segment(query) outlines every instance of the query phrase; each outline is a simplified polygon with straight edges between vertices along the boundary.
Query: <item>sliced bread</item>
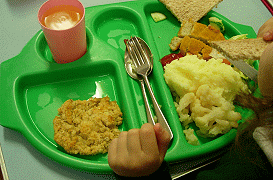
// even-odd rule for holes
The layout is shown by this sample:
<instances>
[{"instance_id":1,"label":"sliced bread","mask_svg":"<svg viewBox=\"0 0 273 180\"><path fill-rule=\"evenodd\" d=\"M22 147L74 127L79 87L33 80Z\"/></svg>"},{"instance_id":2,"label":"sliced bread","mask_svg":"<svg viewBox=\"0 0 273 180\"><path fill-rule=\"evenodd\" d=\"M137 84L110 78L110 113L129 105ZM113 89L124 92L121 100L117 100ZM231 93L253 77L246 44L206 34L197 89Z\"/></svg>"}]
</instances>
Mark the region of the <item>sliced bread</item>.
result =
<instances>
[{"instance_id":1,"label":"sliced bread","mask_svg":"<svg viewBox=\"0 0 273 180\"><path fill-rule=\"evenodd\" d=\"M170 47L172 51L175 51L179 49L182 39L183 38L175 37L177 36L173 37L170 44L169 43L169 47Z\"/></svg>"},{"instance_id":2,"label":"sliced bread","mask_svg":"<svg viewBox=\"0 0 273 180\"><path fill-rule=\"evenodd\" d=\"M192 30L195 23L196 22L192 21L192 19L187 20L186 22L186 20L182 22L180 29L178 33L178 37L184 37L190 35Z\"/></svg>"},{"instance_id":3,"label":"sliced bread","mask_svg":"<svg viewBox=\"0 0 273 180\"><path fill-rule=\"evenodd\" d=\"M181 23L185 20L187 21L190 19L191 19L195 22L197 22L199 20L218 4L223 0L158 0L163 3Z\"/></svg>"},{"instance_id":4,"label":"sliced bread","mask_svg":"<svg viewBox=\"0 0 273 180\"><path fill-rule=\"evenodd\" d=\"M272 41L266 41L262 39L264 38L258 38L254 39L247 39L231 40L211 41L210 40L209 45L217 50L225 56L230 58L234 60L240 60L247 59L256 60L260 60L261 55L265 49Z\"/></svg>"}]
</instances>

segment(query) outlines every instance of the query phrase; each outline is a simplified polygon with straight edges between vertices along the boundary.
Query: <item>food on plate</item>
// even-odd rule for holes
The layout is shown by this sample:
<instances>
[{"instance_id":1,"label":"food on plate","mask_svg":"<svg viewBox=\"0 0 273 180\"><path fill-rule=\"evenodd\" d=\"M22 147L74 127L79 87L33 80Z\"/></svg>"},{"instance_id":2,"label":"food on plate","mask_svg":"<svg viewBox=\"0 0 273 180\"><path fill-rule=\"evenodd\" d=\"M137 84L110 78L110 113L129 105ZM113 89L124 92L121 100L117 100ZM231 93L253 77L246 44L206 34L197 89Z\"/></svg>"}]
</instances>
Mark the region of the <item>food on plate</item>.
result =
<instances>
[{"instance_id":1,"label":"food on plate","mask_svg":"<svg viewBox=\"0 0 273 180\"><path fill-rule=\"evenodd\" d=\"M87 100L78 100L74 101L70 99L65 102L58 110L58 116L55 117L53 121L54 129L54 140L61 146L65 149L65 151L71 154L91 155L95 155L99 153L104 153L108 152L108 147L111 141L115 138L119 136L120 132L118 128L119 125L122 124L122 113L119 107L115 101L110 101L109 97L105 97L103 98L91 98Z\"/></svg>"},{"instance_id":2,"label":"food on plate","mask_svg":"<svg viewBox=\"0 0 273 180\"><path fill-rule=\"evenodd\" d=\"M166 8L170 10L175 17L181 22L185 21L184 20L188 21L187 20L191 19L195 22L197 22L199 20L218 4L223 0L201 0L203 1L195 0L160 0L166 7Z\"/></svg>"},{"instance_id":3,"label":"food on plate","mask_svg":"<svg viewBox=\"0 0 273 180\"><path fill-rule=\"evenodd\" d=\"M208 27L206 25L201 23L195 22L189 34L187 35L198 39L198 35L204 30ZM179 31L184 28L182 25ZM179 37L179 33L178 31L178 35Z\"/></svg>"},{"instance_id":4,"label":"food on plate","mask_svg":"<svg viewBox=\"0 0 273 180\"><path fill-rule=\"evenodd\" d=\"M222 34L225 30L225 28L223 24L222 20L219 19L215 17L210 17L209 20L210 25L209 23L209 25L219 30L220 30L220 31Z\"/></svg>"},{"instance_id":5,"label":"food on plate","mask_svg":"<svg viewBox=\"0 0 273 180\"><path fill-rule=\"evenodd\" d=\"M225 39L222 33L218 30L211 26L207 26L207 28L206 28L197 35L197 37L194 37L201 40L205 42L210 41L214 41L225 40Z\"/></svg>"},{"instance_id":6,"label":"food on plate","mask_svg":"<svg viewBox=\"0 0 273 180\"><path fill-rule=\"evenodd\" d=\"M169 43L169 47L170 47L172 51L175 51L179 49L181 42L182 38L178 37L174 36L176 37L173 37L170 44Z\"/></svg>"},{"instance_id":7,"label":"food on plate","mask_svg":"<svg viewBox=\"0 0 273 180\"><path fill-rule=\"evenodd\" d=\"M201 144L199 142L198 139L194 133L194 129L190 128L183 130L183 132L185 135L186 139L189 144L195 145L196 146Z\"/></svg>"},{"instance_id":8,"label":"food on plate","mask_svg":"<svg viewBox=\"0 0 273 180\"><path fill-rule=\"evenodd\" d=\"M207 26L207 25L189 20L190 21L183 21L183 22L178 32L178 37L183 37L188 36L201 40L205 42L209 41L226 40L221 32L221 31L212 26Z\"/></svg>"},{"instance_id":9,"label":"food on plate","mask_svg":"<svg viewBox=\"0 0 273 180\"><path fill-rule=\"evenodd\" d=\"M175 60L165 66L164 78L172 93L176 98L175 106L180 120L185 128L188 129L190 123L194 122L199 129L197 133L202 136L207 137L214 137L220 134L226 134L231 128L239 126L238 125L237 121L241 119L241 114L235 111L235 106L233 105L233 101L236 95L241 92L249 93L248 87L243 81L239 73L237 72L229 65L222 63L223 59L215 59L213 58L207 61L199 58L195 55L188 55L177 60Z\"/></svg>"},{"instance_id":10,"label":"food on plate","mask_svg":"<svg viewBox=\"0 0 273 180\"><path fill-rule=\"evenodd\" d=\"M151 13L151 16L155 22L158 22L166 19L167 18L164 14L157 12L153 12L155 13Z\"/></svg>"},{"instance_id":11,"label":"food on plate","mask_svg":"<svg viewBox=\"0 0 273 180\"><path fill-rule=\"evenodd\" d=\"M226 40L221 32L221 31L212 26L208 26L204 24L196 22L192 22L191 20L187 21L183 21L183 22L178 32L178 37L183 37L188 36L201 40L205 42L209 41Z\"/></svg>"},{"instance_id":12,"label":"food on plate","mask_svg":"<svg viewBox=\"0 0 273 180\"><path fill-rule=\"evenodd\" d=\"M211 53L212 49L212 48L208 46L204 43L201 41L194 38L189 38L187 35L186 38L185 36L181 42L180 49L180 53L184 55L186 55L188 53L195 55L201 54L205 60L210 58L209 54Z\"/></svg>"},{"instance_id":13,"label":"food on plate","mask_svg":"<svg viewBox=\"0 0 273 180\"><path fill-rule=\"evenodd\" d=\"M201 41L194 38L190 38L189 36L186 36L183 38L174 37L169 45L173 51L180 49L180 53L184 56L187 54L198 55L198 57L200 57L206 60L210 59L213 52L212 53L213 49L212 48Z\"/></svg>"},{"instance_id":14,"label":"food on plate","mask_svg":"<svg viewBox=\"0 0 273 180\"><path fill-rule=\"evenodd\" d=\"M257 38L255 39L245 39L229 40L215 41L211 41L209 42L210 46L214 48L220 52L225 56L235 60L246 59L248 59L259 60L261 55L265 49L271 42L263 40L263 38Z\"/></svg>"},{"instance_id":15,"label":"food on plate","mask_svg":"<svg viewBox=\"0 0 273 180\"><path fill-rule=\"evenodd\" d=\"M193 129L189 128L189 124L193 122L199 129L196 133L204 137L215 137L221 134L225 134L232 128L236 128L238 125L237 121L241 119L240 113L236 112L233 103L235 96L240 93L250 93L248 87L243 80L243 74L237 68L232 68L230 62L223 56L240 59L256 59L268 44L268 43L259 39L253 40L240 40L246 38L246 35L236 36L230 39L239 39L237 40L226 40L223 34L225 30L222 20L215 17L210 17L208 26L204 24L197 22L204 14L197 18L196 14L200 13L200 15L207 9L208 11L217 4L222 0L194 1L160 0L178 19L182 23L177 35L173 37L169 45L172 51L180 50L179 54L185 57L180 58L173 55L166 55L161 61L165 71L164 77L173 95L176 99L175 104L177 112L181 121L185 128L184 133L188 142L193 145L199 145L198 139ZM256 45L251 42L256 41Z\"/></svg>"},{"instance_id":16,"label":"food on plate","mask_svg":"<svg viewBox=\"0 0 273 180\"><path fill-rule=\"evenodd\" d=\"M196 55L200 55L202 58L207 60L213 57L217 58L219 55L219 53L206 44L208 41L212 41L225 40L225 39L222 33L218 30L212 26L207 26L203 24L190 20L188 21L184 21L182 24L180 29L178 33L178 37L173 37L170 44L169 45L172 51L175 51L179 49L181 54L185 55L188 53Z\"/></svg>"},{"instance_id":17,"label":"food on plate","mask_svg":"<svg viewBox=\"0 0 273 180\"><path fill-rule=\"evenodd\" d=\"M178 59L182 57L184 57L181 53L177 53L176 55L176 53L172 53L172 54L167 55L163 57L160 61L163 67L167 64L171 63L173 60Z\"/></svg>"},{"instance_id":18,"label":"food on plate","mask_svg":"<svg viewBox=\"0 0 273 180\"><path fill-rule=\"evenodd\" d=\"M189 36L186 36L182 39L181 39L179 47L180 51L180 53L185 55L188 51L188 48L190 45L192 37L191 39Z\"/></svg>"},{"instance_id":19,"label":"food on plate","mask_svg":"<svg viewBox=\"0 0 273 180\"><path fill-rule=\"evenodd\" d=\"M190 35L192 30L195 23L196 22L192 21L192 19L188 19L190 20L186 20L182 21L182 23L180 28L178 32L178 37L184 37Z\"/></svg>"},{"instance_id":20,"label":"food on plate","mask_svg":"<svg viewBox=\"0 0 273 180\"><path fill-rule=\"evenodd\" d=\"M224 56L228 57L232 59L237 60L250 59L259 60L262 53L267 46L270 42L263 40L263 38L247 39L246 34L235 36L228 40L225 39L223 34L217 29L213 26L219 26L219 29L224 29L223 23L217 18L211 16L209 26L196 22L192 21L191 19L187 21L183 21L177 37L172 38L171 42L169 45L172 51L175 51L179 49L182 55L191 54L197 55L202 58L206 60L212 58L218 58L225 59L226 64L231 64L225 58ZM216 25L211 25L214 23ZM203 41L204 43L199 42Z\"/></svg>"}]
</instances>

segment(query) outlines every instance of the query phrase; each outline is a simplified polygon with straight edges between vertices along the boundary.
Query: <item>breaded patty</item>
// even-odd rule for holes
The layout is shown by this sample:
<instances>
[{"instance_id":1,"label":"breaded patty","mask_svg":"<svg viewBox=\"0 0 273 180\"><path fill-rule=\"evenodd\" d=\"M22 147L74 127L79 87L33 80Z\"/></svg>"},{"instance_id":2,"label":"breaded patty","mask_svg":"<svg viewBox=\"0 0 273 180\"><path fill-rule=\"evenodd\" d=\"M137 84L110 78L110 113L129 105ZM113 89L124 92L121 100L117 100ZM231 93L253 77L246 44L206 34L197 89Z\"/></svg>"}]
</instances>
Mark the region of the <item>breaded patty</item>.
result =
<instances>
[{"instance_id":1,"label":"breaded patty","mask_svg":"<svg viewBox=\"0 0 273 180\"><path fill-rule=\"evenodd\" d=\"M118 125L122 124L122 113L119 107L115 101L110 101L109 97L102 98L91 98L87 100L78 100L74 101L70 99L65 102L58 110L58 116L55 117L53 121L54 129L54 140L61 146L70 154L93 155L100 153L104 153L108 152L108 147L111 141L115 138L119 136L120 132L118 128Z\"/></svg>"}]
</instances>

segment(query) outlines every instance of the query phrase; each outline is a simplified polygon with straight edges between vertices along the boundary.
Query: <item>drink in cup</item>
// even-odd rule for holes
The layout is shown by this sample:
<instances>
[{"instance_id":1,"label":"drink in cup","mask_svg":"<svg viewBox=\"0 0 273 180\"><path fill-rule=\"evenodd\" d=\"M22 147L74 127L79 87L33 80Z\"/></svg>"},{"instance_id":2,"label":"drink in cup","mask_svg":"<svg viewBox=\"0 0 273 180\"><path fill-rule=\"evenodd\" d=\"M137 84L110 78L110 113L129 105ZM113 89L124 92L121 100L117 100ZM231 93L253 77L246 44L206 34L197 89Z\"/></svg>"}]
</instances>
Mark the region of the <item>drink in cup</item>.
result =
<instances>
[{"instance_id":1,"label":"drink in cup","mask_svg":"<svg viewBox=\"0 0 273 180\"><path fill-rule=\"evenodd\" d=\"M77 0L49 0L43 4L39 10L38 15L38 19L43 31L54 60L58 63L67 63L72 62L78 59L83 56L86 52L87 48L86 40L85 17L85 10L82 4Z\"/></svg>"}]
</instances>

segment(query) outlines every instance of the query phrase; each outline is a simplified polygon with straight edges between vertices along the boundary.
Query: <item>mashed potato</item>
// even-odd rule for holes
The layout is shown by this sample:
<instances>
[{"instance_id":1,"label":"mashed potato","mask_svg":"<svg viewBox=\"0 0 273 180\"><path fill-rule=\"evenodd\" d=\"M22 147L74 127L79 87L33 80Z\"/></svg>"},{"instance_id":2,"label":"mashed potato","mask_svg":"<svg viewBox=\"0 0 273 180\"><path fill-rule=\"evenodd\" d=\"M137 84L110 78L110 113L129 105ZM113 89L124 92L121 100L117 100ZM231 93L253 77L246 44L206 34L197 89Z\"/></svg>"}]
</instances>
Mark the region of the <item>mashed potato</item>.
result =
<instances>
[{"instance_id":1,"label":"mashed potato","mask_svg":"<svg viewBox=\"0 0 273 180\"><path fill-rule=\"evenodd\" d=\"M233 70L233 68L229 65L222 63L222 59L211 59L207 61L198 58L194 55L188 55L178 60L175 60L165 66L165 75L164 73L165 80L173 94L177 99L175 103L176 109L182 123L186 129L189 127L189 123L194 122L200 130L196 133L206 137L214 137L220 134L226 133L233 127L238 127L237 121L241 119L240 113L234 111L233 101L235 97L240 91L245 92L249 91L247 86L243 81L239 73Z\"/></svg>"}]
</instances>

